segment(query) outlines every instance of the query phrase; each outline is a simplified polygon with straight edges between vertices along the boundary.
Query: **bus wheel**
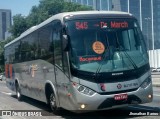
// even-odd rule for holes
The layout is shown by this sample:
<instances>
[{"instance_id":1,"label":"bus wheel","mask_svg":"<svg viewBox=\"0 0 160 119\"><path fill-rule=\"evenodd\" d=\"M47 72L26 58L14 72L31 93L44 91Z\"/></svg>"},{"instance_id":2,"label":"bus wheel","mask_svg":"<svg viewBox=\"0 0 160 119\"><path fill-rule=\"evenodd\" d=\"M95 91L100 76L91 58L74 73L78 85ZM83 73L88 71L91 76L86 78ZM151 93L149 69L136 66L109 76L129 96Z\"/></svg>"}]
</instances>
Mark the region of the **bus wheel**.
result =
<instances>
[{"instance_id":1,"label":"bus wheel","mask_svg":"<svg viewBox=\"0 0 160 119\"><path fill-rule=\"evenodd\" d=\"M18 100L21 101L22 99L22 97L19 86L20 85L16 84L16 95Z\"/></svg>"},{"instance_id":2,"label":"bus wheel","mask_svg":"<svg viewBox=\"0 0 160 119\"><path fill-rule=\"evenodd\" d=\"M58 113L58 108L56 104L56 98L54 93L52 92L50 95L49 99L49 103L50 107L54 114L58 114L59 112Z\"/></svg>"}]
</instances>

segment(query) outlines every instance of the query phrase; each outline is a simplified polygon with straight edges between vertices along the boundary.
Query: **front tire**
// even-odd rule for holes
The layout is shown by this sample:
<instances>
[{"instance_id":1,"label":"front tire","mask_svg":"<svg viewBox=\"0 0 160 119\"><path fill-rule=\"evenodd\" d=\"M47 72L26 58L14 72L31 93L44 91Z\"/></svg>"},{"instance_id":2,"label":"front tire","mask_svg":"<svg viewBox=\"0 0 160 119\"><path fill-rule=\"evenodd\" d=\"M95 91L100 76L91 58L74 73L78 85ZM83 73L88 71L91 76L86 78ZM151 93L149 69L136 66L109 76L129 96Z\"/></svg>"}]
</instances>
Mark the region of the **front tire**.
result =
<instances>
[{"instance_id":1,"label":"front tire","mask_svg":"<svg viewBox=\"0 0 160 119\"><path fill-rule=\"evenodd\" d=\"M51 91L49 98L49 104L51 111L55 114L59 114L60 112L59 108L57 106L56 98L54 93L52 92Z\"/></svg>"},{"instance_id":2,"label":"front tire","mask_svg":"<svg viewBox=\"0 0 160 119\"><path fill-rule=\"evenodd\" d=\"M19 101L21 101L22 100L22 96L19 85L17 83L16 85L16 96Z\"/></svg>"}]
</instances>

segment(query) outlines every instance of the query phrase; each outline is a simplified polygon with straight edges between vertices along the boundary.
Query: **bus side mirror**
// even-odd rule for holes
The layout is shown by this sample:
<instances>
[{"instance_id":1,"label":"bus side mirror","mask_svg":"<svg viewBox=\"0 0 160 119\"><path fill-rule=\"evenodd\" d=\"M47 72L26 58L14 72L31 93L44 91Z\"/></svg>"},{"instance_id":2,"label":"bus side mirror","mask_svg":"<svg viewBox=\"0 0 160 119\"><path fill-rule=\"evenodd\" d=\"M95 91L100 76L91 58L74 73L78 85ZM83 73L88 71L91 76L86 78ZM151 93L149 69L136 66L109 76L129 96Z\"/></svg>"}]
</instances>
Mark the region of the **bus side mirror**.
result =
<instances>
[{"instance_id":1,"label":"bus side mirror","mask_svg":"<svg viewBox=\"0 0 160 119\"><path fill-rule=\"evenodd\" d=\"M63 42L62 47L63 45L63 51L68 51L69 47L68 49L68 36L67 35L63 35L62 44Z\"/></svg>"}]
</instances>

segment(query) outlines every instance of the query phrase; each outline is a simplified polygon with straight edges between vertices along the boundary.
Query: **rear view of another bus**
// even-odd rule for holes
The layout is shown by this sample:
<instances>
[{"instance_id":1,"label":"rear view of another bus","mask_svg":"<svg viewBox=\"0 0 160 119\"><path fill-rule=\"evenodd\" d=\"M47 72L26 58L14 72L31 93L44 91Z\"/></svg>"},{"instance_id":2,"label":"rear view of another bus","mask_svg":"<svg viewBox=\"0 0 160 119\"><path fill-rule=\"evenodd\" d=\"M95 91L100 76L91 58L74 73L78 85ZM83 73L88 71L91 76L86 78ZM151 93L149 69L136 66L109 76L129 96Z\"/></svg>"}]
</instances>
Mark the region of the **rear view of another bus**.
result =
<instances>
[{"instance_id":1,"label":"rear view of another bus","mask_svg":"<svg viewBox=\"0 0 160 119\"><path fill-rule=\"evenodd\" d=\"M72 14L65 17L66 34L68 37L70 48L68 49L71 68L72 81L74 85L74 91L77 102L75 109L86 110L98 110L126 106L126 105L147 103L152 101L152 86L150 69L147 51L145 43L138 23L136 19L131 14L118 12L102 12L96 11L98 12L90 13L92 12L77 14Z\"/></svg>"}]
</instances>

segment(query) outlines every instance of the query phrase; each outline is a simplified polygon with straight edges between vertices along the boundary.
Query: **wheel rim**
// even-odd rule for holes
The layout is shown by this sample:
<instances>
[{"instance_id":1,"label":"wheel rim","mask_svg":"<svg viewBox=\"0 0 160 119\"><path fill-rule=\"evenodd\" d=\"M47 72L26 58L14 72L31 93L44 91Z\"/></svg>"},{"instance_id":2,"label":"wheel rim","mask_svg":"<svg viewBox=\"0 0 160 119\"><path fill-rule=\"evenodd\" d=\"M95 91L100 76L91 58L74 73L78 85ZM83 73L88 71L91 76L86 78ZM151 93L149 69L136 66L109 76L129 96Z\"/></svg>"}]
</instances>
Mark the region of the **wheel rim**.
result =
<instances>
[{"instance_id":1,"label":"wheel rim","mask_svg":"<svg viewBox=\"0 0 160 119\"><path fill-rule=\"evenodd\" d=\"M20 91L18 86L16 90L18 90L16 92L18 100L21 96Z\"/></svg>"},{"instance_id":2,"label":"wheel rim","mask_svg":"<svg viewBox=\"0 0 160 119\"><path fill-rule=\"evenodd\" d=\"M17 91L17 97L20 98L20 93L21 92Z\"/></svg>"},{"instance_id":3,"label":"wheel rim","mask_svg":"<svg viewBox=\"0 0 160 119\"><path fill-rule=\"evenodd\" d=\"M56 100L54 95L53 92L50 96L50 106L52 110L56 110Z\"/></svg>"}]
</instances>

